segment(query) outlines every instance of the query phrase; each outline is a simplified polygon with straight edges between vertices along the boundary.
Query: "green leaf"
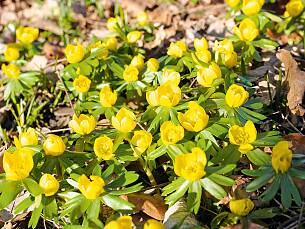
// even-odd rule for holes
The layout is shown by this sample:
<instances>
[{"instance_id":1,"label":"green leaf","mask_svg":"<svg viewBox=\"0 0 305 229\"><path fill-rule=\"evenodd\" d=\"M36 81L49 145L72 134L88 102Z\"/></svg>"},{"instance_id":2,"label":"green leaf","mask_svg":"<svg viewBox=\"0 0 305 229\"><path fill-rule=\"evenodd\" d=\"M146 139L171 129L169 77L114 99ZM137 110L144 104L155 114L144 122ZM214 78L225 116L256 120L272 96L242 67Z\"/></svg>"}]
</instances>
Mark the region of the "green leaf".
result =
<instances>
[{"instance_id":1,"label":"green leaf","mask_svg":"<svg viewBox=\"0 0 305 229\"><path fill-rule=\"evenodd\" d=\"M272 218L277 215L279 214L279 212L277 208L262 208L264 209L259 209L254 211L248 215L248 218L251 219L267 219Z\"/></svg>"},{"instance_id":2,"label":"green leaf","mask_svg":"<svg viewBox=\"0 0 305 229\"><path fill-rule=\"evenodd\" d=\"M163 155L167 152L167 147L166 145L162 145L156 149L152 151L147 154L147 160L154 160L159 157Z\"/></svg>"},{"instance_id":3,"label":"green leaf","mask_svg":"<svg viewBox=\"0 0 305 229\"><path fill-rule=\"evenodd\" d=\"M274 171L272 171L272 172L264 174L258 178L252 181L251 183L247 185L246 190L248 192L252 192L257 190L268 182L274 175Z\"/></svg>"},{"instance_id":4,"label":"green leaf","mask_svg":"<svg viewBox=\"0 0 305 229\"><path fill-rule=\"evenodd\" d=\"M33 203L33 199L32 201L31 196L29 196L26 198L17 205L14 209L14 214L18 214L29 208Z\"/></svg>"},{"instance_id":5,"label":"green leaf","mask_svg":"<svg viewBox=\"0 0 305 229\"><path fill-rule=\"evenodd\" d=\"M167 196L168 194L173 192L185 182L185 179L181 177L178 177L177 179L173 181L169 184L163 188L162 196Z\"/></svg>"},{"instance_id":6,"label":"green leaf","mask_svg":"<svg viewBox=\"0 0 305 229\"><path fill-rule=\"evenodd\" d=\"M207 177L216 183L223 186L231 186L235 184L234 180L230 178L214 173L216 174L212 174L209 176Z\"/></svg>"},{"instance_id":7,"label":"green leaf","mask_svg":"<svg viewBox=\"0 0 305 229\"><path fill-rule=\"evenodd\" d=\"M38 183L34 180L30 178L26 178L22 181L25 187L33 196L37 196L43 193L43 191L40 187Z\"/></svg>"},{"instance_id":8,"label":"green leaf","mask_svg":"<svg viewBox=\"0 0 305 229\"><path fill-rule=\"evenodd\" d=\"M269 201L273 199L277 192L280 186L281 182L281 175L277 175L273 181L273 183L266 189L267 190L263 192L260 197L262 200L263 201Z\"/></svg>"},{"instance_id":9,"label":"green leaf","mask_svg":"<svg viewBox=\"0 0 305 229\"><path fill-rule=\"evenodd\" d=\"M297 177L301 179L304 179L305 181L305 171L293 168L290 168L289 170L289 174L293 177Z\"/></svg>"},{"instance_id":10,"label":"green leaf","mask_svg":"<svg viewBox=\"0 0 305 229\"><path fill-rule=\"evenodd\" d=\"M101 198L104 204L112 208L113 210L118 211L123 211L130 210L130 212L133 208L135 206L127 201L126 201L119 197L109 194L102 196Z\"/></svg>"},{"instance_id":11,"label":"green leaf","mask_svg":"<svg viewBox=\"0 0 305 229\"><path fill-rule=\"evenodd\" d=\"M268 154L259 149L256 149L246 153L247 158L254 164L259 166L263 165L267 165L270 164L271 160L271 156Z\"/></svg>"},{"instance_id":12,"label":"green leaf","mask_svg":"<svg viewBox=\"0 0 305 229\"><path fill-rule=\"evenodd\" d=\"M221 138L223 138L228 132L228 128L226 126L215 123L213 124L207 128L205 130L209 132L216 137Z\"/></svg>"},{"instance_id":13,"label":"green leaf","mask_svg":"<svg viewBox=\"0 0 305 229\"><path fill-rule=\"evenodd\" d=\"M172 194L171 194L165 198L166 203L170 206L172 206L174 204L185 194L189 187L191 183L192 182L183 179L183 183L179 186L177 187L176 185L175 190ZM164 195L164 193L161 194Z\"/></svg>"},{"instance_id":14,"label":"green leaf","mask_svg":"<svg viewBox=\"0 0 305 229\"><path fill-rule=\"evenodd\" d=\"M257 135L257 139L253 144L253 145L258 146L273 146L282 139L282 136L281 136L279 131L270 131L266 132L260 133Z\"/></svg>"},{"instance_id":15,"label":"green leaf","mask_svg":"<svg viewBox=\"0 0 305 229\"><path fill-rule=\"evenodd\" d=\"M255 47L263 48L264 49L269 50L273 50L277 48L278 47L278 43L274 41L267 39L263 38L259 40L257 40L252 42Z\"/></svg>"},{"instance_id":16,"label":"green leaf","mask_svg":"<svg viewBox=\"0 0 305 229\"><path fill-rule=\"evenodd\" d=\"M112 62L112 63L108 65L110 69L113 73L114 75L122 79L123 77L124 68L121 67L121 66L114 62Z\"/></svg>"},{"instance_id":17,"label":"green leaf","mask_svg":"<svg viewBox=\"0 0 305 229\"><path fill-rule=\"evenodd\" d=\"M130 187L124 188L120 190L112 190L111 193L113 195L123 195L131 193L134 193L139 191L144 187L140 184L142 183L139 183L135 185Z\"/></svg>"},{"instance_id":18,"label":"green leaf","mask_svg":"<svg viewBox=\"0 0 305 229\"><path fill-rule=\"evenodd\" d=\"M244 107L240 107L240 108L236 110L238 114L242 119L243 122L249 120L254 121L252 122L257 123L261 121L266 119L267 117L261 114L250 110Z\"/></svg>"},{"instance_id":19,"label":"green leaf","mask_svg":"<svg viewBox=\"0 0 305 229\"><path fill-rule=\"evenodd\" d=\"M189 188L187 200L188 209L191 211L194 211L195 214L197 214L200 206L202 192L202 188L200 184L200 182L193 182Z\"/></svg>"},{"instance_id":20,"label":"green leaf","mask_svg":"<svg viewBox=\"0 0 305 229\"><path fill-rule=\"evenodd\" d=\"M91 65L90 65L85 61L84 61L80 63L79 62L80 74L87 76L90 75L91 71L92 73L92 69Z\"/></svg>"},{"instance_id":21,"label":"green leaf","mask_svg":"<svg viewBox=\"0 0 305 229\"><path fill-rule=\"evenodd\" d=\"M286 174L287 178L286 178L290 184L289 183L289 188L293 198L296 204L299 206L301 205L302 201L298 188L297 188L292 179L289 175L290 174Z\"/></svg>"},{"instance_id":22,"label":"green leaf","mask_svg":"<svg viewBox=\"0 0 305 229\"><path fill-rule=\"evenodd\" d=\"M90 205L87 210L87 213L88 219L98 219L100 210L100 201L99 199L95 199Z\"/></svg>"},{"instance_id":23,"label":"green leaf","mask_svg":"<svg viewBox=\"0 0 305 229\"><path fill-rule=\"evenodd\" d=\"M1 195L0 198L0 210L3 209L9 205L17 196L22 190L22 187L21 187L19 182L13 181L6 181L1 183L0 188Z\"/></svg>"},{"instance_id":24,"label":"green leaf","mask_svg":"<svg viewBox=\"0 0 305 229\"><path fill-rule=\"evenodd\" d=\"M43 206L41 203L38 207L33 210L29 223L29 227L36 228L38 222L40 217L41 211L42 213Z\"/></svg>"},{"instance_id":25,"label":"green leaf","mask_svg":"<svg viewBox=\"0 0 305 229\"><path fill-rule=\"evenodd\" d=\"M112 189L123 186L130 184L136 181L139 177L140 176L133 171L128 171L126 172L118 177L118 178L108 184L107 184L105 188L110 189Z\"/></svg>"},{"instance_id":26,"label":"green leaf","mask_svg":"<svg viewBox=\"0 0 305 229\"><path fill-rule=\"evenodd\" d=\"M207 167L206 169L209 175L210 174L214 174L212 173L221 174L225 174L230 172L234 169L236 168L236 164L228 164L228 165L213 167Z\"/></svg>"},{"instance_id":27,"label":"green leaf","mask_svg":"<svg viewBox=\"0 0 305 229\"><path fill-rule=\"evenodd\" d=\"M220 199L224 198L227 194L223 188L219 185L207 177L200 180L202 187L213 196L218 199Z\"/></svg>"},{"instance_id":28,"label":"green leaf","mask_svg":"<svg viewBox=\"0 0 305 229\"><path fill-rule=\"evenodd\" d=\"M286 209L290 208L292 201L290 189L289 187L290 183L288 179L287 174L285 174L282 176L281 185L281 202Z\"/></svg>"}]
</instances>

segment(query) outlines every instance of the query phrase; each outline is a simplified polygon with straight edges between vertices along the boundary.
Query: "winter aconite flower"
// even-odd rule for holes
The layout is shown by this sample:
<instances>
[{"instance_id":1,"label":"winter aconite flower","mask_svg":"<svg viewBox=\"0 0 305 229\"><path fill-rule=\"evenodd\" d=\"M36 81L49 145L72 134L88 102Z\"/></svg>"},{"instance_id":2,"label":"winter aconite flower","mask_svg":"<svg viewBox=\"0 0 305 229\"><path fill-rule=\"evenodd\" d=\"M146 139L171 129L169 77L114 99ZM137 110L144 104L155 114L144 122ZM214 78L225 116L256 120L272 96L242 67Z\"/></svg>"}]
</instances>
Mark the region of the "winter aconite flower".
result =
<instances>
[{"instance_id":1,"label":"winter aconite flower","mask_svg":"<svg viewBox=\"0 0 305 229\"><path fill-rule=\"evenodd\" d=\"M71 121L69 123L69 127L78 134L83 135L89 134L90 133L95 129L96 125L96 119L91 115L80 114L78 118L75 114L74 114Z\"/></svg>"},{"instance_id":2,"label":"winter aconite flower","mask_svg":"<svg viewBox=\"0 0 305 229\"><path fill-rule=\"evenodd\" d=\"M261 9L264 4L265 0L243 0L242 10L245 15L250 16L256 15L256 14L260 12Z\"/></svg>"},{"instance_id":3,"label":"winter aconite flower","mask_svg":"<svg viewBox=\"0 0 305 229\"><path fill-rule=\"evenodd\" d=\"M198 71L197 76L197 80L199 84L205 87L210 87L212 86L215 79L220 78L221 78L222 75L220 67L215 63L212 62L208 67L201 67Z\"/></svg>"},{"instance_id":4,"label":"winter aconite flower","mask_svg":"<svg viewBox=\"0 0 305 229\"><path fill-rule=\"evenodd\" d=\"M159 61L155 58L151 58L146 62L148 70L152 72L157 72L159 68Z\"/></svg>"},{"instance_id":5,"label":"winter aconite flower","mask_svg":"<svg viewBox=\"0 0 305 229\"><path fill-rule=\"evenodd\" d=\"M76 91L78 91L80 93L84 93L88 91L90 89L91 81L89 78L83 75L80 75L74 79L73 84L74 87Z\"/></svg>"},{"instance_id":6,"label":"winter aconite flower","mask_svg":"<svg viewBox=\"0 0 305 229\"><path fill-rule=\"evenodd\" d=\"M21 42L26 44L30 44L38 38L39 33L39 29L30 27L19 27L16 31L16 38Z\"/></svg>"},{"instance_id":7,"label":"winter aconite flower","mask_svg":"<svg viewBox=\"0 0 305 229\"><path fill-rule=\"evenodd\" d=\"M51 196L55 194L58 191L59 187L59 183L55 177L53 175L49 174L45 174L40 178L39 185L43 191L43 192L45 195L46 196Z\"/></svg>"},{"instance_id":8,"label":"winter aconite flower","mask_svg":"<svg viewBox=\"0 0 305 229\"><path fill-rule=\"evenodd\" d=\"M116 103L117 97L117 93L116 91L112 91L109 85L104 85L106 86L103 86L100 92L100 104L104 107L111 107Z\"/></svg>"},{"instance_id":9,"label":"winter aconite flower","mask_svg":"<svg viewBox=\"0 0 305 229\"><path fill-rule=\"evenodd\" d=\"M208 48L208 44L207 40L203 37L201 39L197 38L194 39L194 47L196 51L207 50Z\"/></svg>"},{"instance_id":10,"label":"winter aconite flower","mask_svg":"<svg viewBox=\"0 0 305 229\"><path fill-rule=\"evenodd\" d=\"M107 21L106 27L107 25L108 30L113 32L117 30L116 29L118 22L118 18L110 17Z\"/></svg>"},{"instance_id":11,"label":"winter aconite flower","mask_svg":"<svg viewBox=\"0 0 305 229\"><path fill-rule=\"evenodd\" d=\"M141 38L142 34L142 32L140 31L131 31L133 32L129 32L127 35L127 39L128 43L135 43Z\"/></svg>"},{"instance_id":12,"label":"winter aconite flower","mask_svg":"<svg viewBox=\"0 0 305 229\"><path fill-rule=\"evenodd\" d=\"M145 12L139 12L137 15L137 21L139 25L143 26L147 25L148 21L148 14Z\"/></svg>"},{"instance_id":13,"label":"winter aconite flower","mask_svg":"<svg viewBox=\"0 0 305 229\"><path fill-rule=\"evenodd\" d=\"M168 55L173 57L176 58L181 58L186 51L187 51L187 47L185 43L186 42L180 41L176 41L178 42L171 42L170 47L168 49L167 53Z\"/></svg>"},{"instance_id":14,"label":"winter aconite flower","mask_svg":"<svg viewBox=\"0 0 305 229\"><path fill-rule=\"evenodd\" d=\"M245 216L249 214L253 209L254 208L254 204L249 198L245 198L243 199L235 200L231 200L229 204L229 207L232 213L239 216Z\"/></svg>"},{"instance_id":15,"label":"winter aconite flower","mask_svg":"<svg viewBox=\"0 0 305 229\"><path fill-rule=\"evenodd\" d=\"M189 131L198 132L202 130L206 127L208 123L209 117L206 113L204 109L204 108L199 105L194 101L190 101L188 104L188 108L189 108L184 114L179 112L178 115L178 117L179 121L184 128Z\"/></svg>"},{"instance_id":16,"label":"winter aconite flower","mask_svg":"<svg viewBox=\"0 0 305 229\"><path fill-rule=\"evenodd\" d=\"M235 8L240 2L240 0L225 0L226 4L232 8Z\"/></svg>"},{"instance_id":17,"label":"winter aconite flower","mask_svg":"<svg viewBox=\"0 0 305 229\"><path fill-rule=\"evenodd\" d=\"M7 64L9 65L2 64L1 68L4 74L8 77L12 79L17 79L19 77L20 73L20 69L17 65L13 64Z\"/></svg>"},{"instance_id":18,"label":"winter aconite flower","mask_svg":"<svg viewBox=\"0 0 305 229\"><path fill-rule=\"evenodd\" d=\"M112 126L116 129L121 132L127 133L132 131L136 126L136 118L135 114L131 111L130 111L123 107L123 108L120 109L116 115L112 117Z\"/></svg>"},{"instance_id":19,"label":"winter aconite flower","mask_svg":"<svg viewBox=\"0 0 305 229\"><path fill-rule=\"evenodd\" d=\"M286 141L280 141L273 147L272 154L272 166L276 173L284 173L288 171L288 170L291 166L292 156L292 152L289 148L289 143Z\"/></svg>"},{"instance_id":20,"label":"winter aconite flower","mask_svg":"<svg viewBox=\"0 0 305 229\"><path fill-rule=\"evenodd\" d=\"M252 150L253 148L254 147L250 144L253 143L256 139L257 135L257 131L252 121L248 120L246 123L243 127L237 125L233 125L229 130L229 139L231 143L232 144L239 145L239 151L242 153L246 153Z\"/></svg>"},{"instance_id":21,"label":"winter aconite flower","mask_svg":"<svg viewBox=\"0 0 305 229\"><path fill-rule=\"evenodd\" d=\"M31 149L27 148L16 148L18 149L14 152L10 152L6 151L4 154L3 159L3 168L6 174L6 179L15 181L24 179L29 176L29 175L33 168L34 164L33 160L33 156L34 152Z\"/></svg>"},{"instance_id":22,"label":"winter aconite flower","mask_svg":"<svg viewBox=\"0 0 305 229\"><path fill-rule=\"evenodd\" d=\"M132 229L132 217L130 216L120 216L118 219L110 221L110 222L105 225L104 229Z\"/></svg>"},{"instance_id":23,"label":"winter aconite flower","mask_svg":"<svg viewBox=\"0 0 305 229\"><path fill-rule=\"evenodd\" d=\"M170 81L169 81L160 86L155 90L146 92L146 96L147 102L152 106L160 106L171 107L176 106L179 102L181 98L181 89L176 85Z\"/></svg>"},{"instance_id":24,"label":"winter aconite flower","mask_svg":"<svg viewBox=\"0 0 305 229\"><path fill-rule=\"evenodd\" d=\"M180 176L187 180L191 181L195 181L199 180L206 174L205 170L204 170L207 163L207 159L205 154L200 148L196 147L194 148L193 148L191 153L182 154L177 156L176 157L174 164L174 170L177 176Z\"/></svg>"},{"instance_id":25,"label":"winter aconite flower","mask_svg":"<svg viewBox=\"0 0 305 229\"><path fill-rule=\"evenodd\" d=\"M286 11L290 17L295 17L299 15L303 12L304 8L304 6L302 0L290 0L286 5Z\"/></svg>"},{"instance_id":26,"label":"winter aconite flower","mask_svg":"<svg viewBox=\"0 0 305 229\"><path fill-rule=\"evenodd\" d=\"M183 127L179 125L175 125L173 122L169 121L166 121L161 125L160 129L161 139L163 143L163 144L167 145L174 144L183 139L184 137L184 131Z\"/></svg>"},{"instance_id":27,"label":"winter aconite flower","mask_svg":"<svg viewBox=\"0 0 305 229\"><path fill-rule=\"evenodd\" d=\"M72 44L68 44L65 49L65 54L68 62L72 64L80 62L83 58L85 54L85 48L81 44L73 45Z\"/></svg>"},{"instance_id":28,"label":"winter aconite flower","mask_svg":"<svg viewBox=\"0 0 305 229\"><path fill-rule=\"evenodd\" d=\"M114 37L109 37L111 38L107 38L104 42L104 43L107 48L107 49L112 50L116 50L118 45L118 42L116 38Z\"/></svg>"},{"instance_id":29,"label":"winter aconite flower","mask_svg":"<svg viewBox=\"0 0 305 229\"><path fill-rule=\"evenodd\" d=\"M24 132L20 133L19 138L20 145L23 147L23 146L36 145L38 144L38 136L35 130L36 129L30 128L28 129Z\"/></svg>"},{"instance_id":30,"label":"winter aconite flower","mask_svg":"<svg viewBox=\"0 0 305 229\"><path fill-rule=\"evenodd\" d=\"M221 63L230 68L235 66L237 63L237 54L234 50L233 44L232 41L226 38L225 39L219 42L220 41L215 41L214 46L215 55L215 59L217 63Z\"/></svg>"},{"instance_id":31,"label":"winter aconite flower","mask_svg":"<svg viewBox=\"0 0 305 229\"><path fill-rule=\"evenodd\" d=\"M5 50L4 53L4 57L7 62L9 62L14 61L18 59L20 55L19 50L15 45L11 44L12 45L7 45Z\"/></svg>"},{"instance_id":32,"label":"winter aconite flower","mask_svg":"<svg viewBox=\"0 0 305 229\"><path fill-rule=\"evenodd\" d=\"M135 67L140 71L144 68L144 59L142 55L136 55L138 56L134 56L131 61L130 65L134 66Z\"/></svg>"},{"instance_id":33,"label":"winter aconite flower","mask_svg":"<svg viewBox=\"0 0 305 229\"><path fill-rule=\"evenodd\" d=\"M227 92L225 96L225 100L226 104L230 107L236 108L241 106L248 100L249 94L243 87L235 84L232 84L227 91Z\"/></svg>"},{"instance_id":34,"label":"winter aconite flower","mask_svg":"<svg viewBox=\"0 0 305 229\"><path fill-rule=\"evenodd\" d=\"M196 57L201 61L205 63L209 63L211 60L212 56L210 51L208 50L201 50L197 51L196 49L195 53Z\"/></svg>"},{"instance_id":35,"label":"winter aconite flower","mask_svg":"<svg viewBox=\"0 0 305 229\"><path fill-rule=\"evenodd\" d=\"M138 156L140 155L151 145L152 141L152 137L151 133L148 132L144 130L138 130L140 131L135 131L133 136L131 140L131 143L134 147L135 145L136 156Z\"/></svg>"},{"instance_id":36,"label":"winter aconite flower","mask_svg":"<svg viewBox=\"0 0 305 229\"><path fill-rule=\"evenodd\" d=\"M83 174L83 175L80 176L78 182L79 189L81 192L87 199L92 200L93 200L99 197L104 191L105 182L104 181L101 177L97 176L90 176L90 181L87 176Z\"/></svg>"},{"instance_id":37,"label":"winter aconite flower","mask_svg":"<svg viewBox=\"0 0 305 229\"><path fill-rule=\"evenodd\" d=\"M159 83L162 85L166 83L167 82L171 82L173 84L178 86L180 82L180 77L181 79L180 73L175 71L176 70L170 69L165 68L163 71L161 76L160 79L161 82Z\"/></svg>"},{"instance_id":38,"label":"winter aconite flower","mask_svg":"<svg viewBox=\"0 0 305 229\"><path fill-rule=\"evenodd\" d=\"M234 29L234 33L238 36L240 40L245 41L253 41L259 34L259 30L256 25L254 21L249 18L244 18L239 25L239 27L235 26Z\"/></svg>"},{"instance_id":39,"label":"winter aconite flower","mask_svg":"<svg viewBox=\"0 0 305 229\"><path fill-rule=\"evenodd\" d=\"M144 225L143 229L165 229L165 227L162 223L158 221L153 219L150 219L146 221Z\"/></svg>"},{"instance_id":40,"label":"winter aconite flower","mask_svg":"<svg viewBox=\"0 0 305 229\"><path fill-rule=\"evenodd\" d=\"M109 160L113 158L113 143L111 139L109 137L105 136L101 136L97 138L96 137L94 144L94 152L97 157L104 160Z\"/></svg>"},{"instance_id":41,"label":"winter aconite flower","mask_svg":"<svg viewBox=\"0 0 305 229\"><path fill-rule=\"evenodd\" d=\"M139 72L138 68L132 65L127 65L129 66L126 66L123 73L123 77L125 81L129 82L133 82L138 80L138 76Z\"/></svg>"},{"instance_id":42,"label":"winter aconite flower","mask_svg":"<svg viewBox=\"0 0 305 229\"><path fill-rule=\"evenodd\" d=\"M44 142L43 147L44 150L46 155L54 156L58 156L63 154L65 150L66 147L61 137L53 134L50 134Z\"/></svg>"}]
</instances>

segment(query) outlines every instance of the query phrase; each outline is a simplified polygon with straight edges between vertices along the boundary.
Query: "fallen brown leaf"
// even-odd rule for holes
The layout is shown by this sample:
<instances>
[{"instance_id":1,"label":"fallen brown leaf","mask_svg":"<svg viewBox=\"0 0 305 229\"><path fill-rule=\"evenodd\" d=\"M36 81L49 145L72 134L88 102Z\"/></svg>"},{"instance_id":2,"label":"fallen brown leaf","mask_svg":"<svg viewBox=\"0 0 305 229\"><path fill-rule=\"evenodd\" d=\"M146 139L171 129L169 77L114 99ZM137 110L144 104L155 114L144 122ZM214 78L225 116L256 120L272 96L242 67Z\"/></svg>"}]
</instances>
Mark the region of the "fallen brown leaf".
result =
<instances>
[{"instance_id":1,"label":"fallen brown leaf","mask_svg":"<svg viewBox=\"0 0 305 229\"><path fill-rule=\"evenodd\" d=\"M253 223L249 223L249 226L248 224L247 229L260 229L267 228L263 226L258 224ZM224 229L240 229L244 228L242 224L235 224L237 225L229 226L224 227Z\"/></svg>"},{"instance_id":2,"label":"fallen brown leaf","mask_svg":"<svg viewBox=\"0 0 305 229\"><path fill-rule=\"evenodd\" d=\"M288 106L291 112L296 115L302 116L305 114L305 110L303 106L302 107L302 102L305 90L305 72L301 71L298 66L296 61L293 58L290 52L286 50L282 49L280 50L279 50L276 56L283 63L285 67L285 71L286 81L289 87L287 96Z\"/></svg>"},{"instance_id":3,"label":"fallen brown leaf","mask_svg":"<svg viewBox=\"0 0 305 229\"><path fill-rule=\"evenodd\" d=\"M284 139L290 142L290 149L293 150L294 153L301 154L305 154L305 136L301 134L297 133L292 133L285 136L284 135Z\"/></svg>"},{"instance_id":4,"label":"fallen brown leaf","mask_svg":"<svg viewBox=\"0 0 305 229\"><path fill-rule=\"evenodd\" d=\"M134 194L130 194L122 196L123 199L127 200L131 203L135 205L135 210L133 211L142 211L151 217L157 220L163 220L164 218L165 213L167 209L163 199L161 197L153 196L147 194L139 193L132 193Z\"/></svg>"}]
</instances>

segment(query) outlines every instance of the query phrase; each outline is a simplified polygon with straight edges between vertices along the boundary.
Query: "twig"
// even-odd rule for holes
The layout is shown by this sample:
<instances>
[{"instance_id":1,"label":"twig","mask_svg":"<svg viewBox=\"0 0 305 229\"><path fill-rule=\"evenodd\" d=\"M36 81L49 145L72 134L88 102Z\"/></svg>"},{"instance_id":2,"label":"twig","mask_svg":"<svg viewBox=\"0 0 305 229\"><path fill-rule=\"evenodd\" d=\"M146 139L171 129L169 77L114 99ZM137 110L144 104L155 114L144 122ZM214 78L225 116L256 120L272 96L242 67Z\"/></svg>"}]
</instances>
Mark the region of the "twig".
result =
<instances>
[{"instance_id":1,"label":"twig","mask_svg":"<svg viewBox=\"0 0 305 229\"><path fill-rule=\"evenodd\" d=\"M298 225L300 225L302 220L302 218L304 207L304 202L302 202L300 213L298 221Z\"/></svg>"}]
</instances>

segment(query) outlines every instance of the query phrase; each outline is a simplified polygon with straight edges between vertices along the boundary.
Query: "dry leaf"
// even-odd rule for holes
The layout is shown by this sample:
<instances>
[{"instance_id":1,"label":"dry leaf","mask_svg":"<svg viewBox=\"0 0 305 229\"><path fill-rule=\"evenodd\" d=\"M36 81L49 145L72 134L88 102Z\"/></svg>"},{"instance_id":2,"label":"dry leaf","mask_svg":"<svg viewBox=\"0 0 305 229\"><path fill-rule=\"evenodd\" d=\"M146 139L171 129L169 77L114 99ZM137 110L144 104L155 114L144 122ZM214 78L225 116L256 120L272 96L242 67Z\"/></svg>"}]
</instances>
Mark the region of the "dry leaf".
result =
<instances>
[{"instance_id":1,"label":"dry leaf","mask_svg":"<svg viewBox=\"0 0 305 229\"><path fill-rule=\"evenodd\" d=\"M47 64L48 61L46 57L41 55L35 55L31 60L31 61L26 64L23 68L24 71L39 71L45 68Z\"/></svg>"},{"instance_id":2,"label":"dry leaf","mask_svg":"<svg viewBox=\"0 0 305 229\"><path fill-rule=\"evenodd\" d=\"M305 90L305 72L301 71L298 66L296 61L293 58L289 51L282 49L280 49L276 56L284 65L285 67L286 82L287 81L289 89L287 96L288 106L292 113L296 115L302 116L305 114L305 110L302 106L302 102Z\"/></svg>"},{"instance_id":3,"label":"dry leaf","mask_svg":"<svg viewBox=\"0 0 305 229\"><path fill-rule=\"evenodd\" d=\"M142 211L151 217L157 220L163 220L164 218L165 213L167 209L163 199L161 197L151 196L147 194L137 193L132 193L134 194L130 194L122 196L123 199L127 200L131 203L135 205L135 211Z\"/></svg>"},{"instance_id":4,"label":"dry leaf","mask_svg":"<svg viewBox=\"0 0 305 229\"><path fill-rule=\"evenodd\" d=\"M293 150L294 153L301 154L305 154L305 136L301 134L297 133L292 133L285 136L284 135L284 139L290 142L290 149Z\"/></svg>"},{"instance_id":5,"label":"dry leaf","mask_svg":"<svg viewBox=\"0 0 305 229\"><path fill-rule=\"evenodd\" d=\"M247 227L247 229L260 229L267 228L263 226L258 224L252 223L250 223ZM245 228L241 225L243 224L236 224L238 225L228 226L224 227L224 229L240 229Z\"/></svg>"}]
</instances>

